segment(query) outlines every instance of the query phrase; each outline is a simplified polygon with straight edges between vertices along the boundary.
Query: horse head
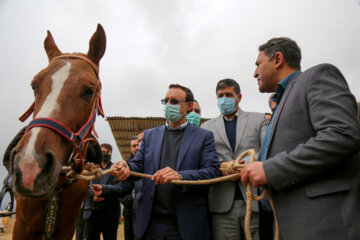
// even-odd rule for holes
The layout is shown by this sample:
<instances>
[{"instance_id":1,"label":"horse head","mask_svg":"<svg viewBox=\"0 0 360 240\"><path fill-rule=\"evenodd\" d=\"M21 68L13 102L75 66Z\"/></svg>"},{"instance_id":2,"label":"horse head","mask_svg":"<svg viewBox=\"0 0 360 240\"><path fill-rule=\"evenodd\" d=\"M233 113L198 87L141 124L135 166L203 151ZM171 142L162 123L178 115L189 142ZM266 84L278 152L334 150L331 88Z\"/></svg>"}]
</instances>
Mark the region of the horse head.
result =
<instances>
[{"instance_id":1,"label":"horse head","mask_svg":"<svg viewBox=\"0 0 360 240\"><path fill-rule=\"evenodd\" d=\"M44 42L44 47L49 60L49 65L37 74L32 81L31 85L34 91L35 98L33 106L33 119L48 119L61 125L75 133L85 125L93 114L96 103L99 99L101 88L100 81L98 78L98 70L99 62L105 52L106 44L106 38L105 33L101 25L99 24L89 43L89 49L87 54L76 53L70 54L64 54L58 49L50 32L47 32L47 36ZM28 128L24 135L12 152L10 169L16 192L25 197L43 197L48 195L53 191L57 184L62 166L66 164L72 154L74 143L70 141L60 134L49 127L43 127L35 125L31 128Z\"/></svg>"}]
</instances>

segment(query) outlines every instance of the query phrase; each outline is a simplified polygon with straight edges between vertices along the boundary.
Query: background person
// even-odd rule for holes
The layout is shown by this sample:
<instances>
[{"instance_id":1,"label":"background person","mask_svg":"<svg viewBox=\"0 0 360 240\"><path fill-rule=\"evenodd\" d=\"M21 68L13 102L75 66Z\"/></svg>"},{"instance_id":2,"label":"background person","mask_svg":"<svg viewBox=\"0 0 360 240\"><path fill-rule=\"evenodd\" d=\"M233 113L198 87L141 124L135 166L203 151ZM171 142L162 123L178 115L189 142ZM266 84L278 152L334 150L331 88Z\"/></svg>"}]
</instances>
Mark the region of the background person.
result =
<instances>
[{"instance_id":1,"label":"background person","mask_svg":"<svg viewBox=\"0 0 360 240\"><path fill-rule=\"evenodd\" d=\"M243 185L249 182L256 187L267 184L271 192L274 202L282 239L298 240L311 239L323 239L332 240L345 239L352 240L359 239L360 233L360 210L359 206L360 198L360 161L359 157L360 135L360 127L356 119L356 102L342 74L335 66L328 64L321 64L313 67L303 72L300 71L301 51L296 42L288 38L272 38L266 43L260 46L254 76L258 82L260 92L276 92L275 98L277 102L277 106L267 132L261 152L261 162L247 164L240 174Z\"/></svg>"},{"instance_id":2,"label":"background person","mask_svg":"<svg viewBox=\"0 0 360 240\"><path fill-rule=\"evenodd\" d=\"M265 116L268 122L270 122L272 114L270 113L265 113Z\"/></svg>"},{"instance_id":3,"label":"background person","mask_svg":"<svg viewBox=\"0 0 360 240\"><path fill-rule=\"evenodd\" d=\"M133 229L135 229L136 217L136 208L138 204L138 198L141 198L142 193L141 192L142 186L143 181L142 178L138 178L140 179L134 180L133 184L134 184L133 194L134 198L132 210L133 224ZM139 148L140 148L143 136L144 136L144 130L141 130L138 135L137 138L139 146Z\"/></svg>"},{"instance_id":4,"label":"background person","mask_svg":"<svg viewBox=\"0 0 360 240\"><path fill-rule=\"evenodd\" d=\"M201 116L201 109L199 104L197 100L194 99L193 106L192 110L187 114L187 120L194 126L200 126Z\"/></svg>"},{"instance_id":5,"label":"background person","mask_svg":"<svg viewBox=\"0 0 360 240\"><path fill-rule=\"evenodd\" d=\"M238 107L242 97L239 84L234 79L224 79L219 81L216 87L216 96L218 100L218 106L221 113L219 117L209 120L202 124L202 128L212 131L214 135L217 154L221 162L221 167L224 168L231 163L244 151L253 148L257 154L260 150L261 143L266 131L267 125L267 120L263 113L245 112ZM212 215L213 236L214 240L233 239L245 239L244 233L244 229L246 209L246 187L242 186L239 180L233 182L229 181L215 184L210 188L209 199L209 208ZM254 201L252 205L251 230L252 239L259 239L258 231L259 223L258 214L259 210L258 206L258 202ZM224 170L222 175L228 175ZM253 192L257 192L254 188Z\"/></svg>"},{"instance_id":6,"label":"background person","mask_svg":"<svg viewBox=\"0 0 360 240\"><path fill-rule=\"evenodd\" d=\"M87 240L100 240L100 234L102 233L104 240L117 240L117 231L119 223L120 212L121 212L119 199L115 198L104 198L94 195L93 198L94 205L94 209L86 222ZM100 186L107 186L110 188L114 188L120 183L114 176L109 174L101 175L98 180L91 181L91 185L92 189L96 189ZM102 170L109 169L112 165L111 159L112 151L112 146L104 142L101 146L102 153L103 153L101 165L100 166Z\"/></svg>"},{"instance_id":7,"label":"background person","mask_svg":"<svg viewBox=\"0 0 360 240\"><path fill-rule=\"evenodd\" d=\"M124 234L125 240L131 240L135 239L134 235L133 220L133 194L131 193L120 199L120 201L123 205L124 206L123 210L124 222ZM139 146L138 137L139 136L133 136L130 140L130 157L124 161L128 162L132 159L133 159Z\"/></svg>"},{"instance_id":8,"label":"background person","mask_svg":"<svg viewBox=\"0 0 360 240\"><path fill-rule=\"evenodd\" d=\"M275 225L274 221L274 217L273 213L268 197L265 197L265 199L261 200L259 212L259 231L260 239L263 240L273 240L274 236ZM275 100L275 93L272 93L269 97L268 101L269 107L271 110L272 114L269 115L271 116L266 118L268 118L268 122L270 123L273 112L274 113L277 104ZM262 191L261 187L259 190Z\"/></svg>"},{"instance_id":9,"label":"background person","mask_svg":"<svg viewBox=\"0 0 360 240\"><path fill-rule=\"evenodd\" d=\"M274 112L276 107L277 103L274 98L275 97L275 93L272 93L269 97L268 104L269 102L269 108L270 108L272 113Z\"/></svg>"},{"instance_id":10,"label":"background person","mask_svg":"<svg viewBox=\"0 0 360 240\"><path fill-rule=\"evenodd\" d=\"M265 113L266 119L267 117L268 122L270 122L272 115L272 114L274 111L276 107L276 101L273 100L273 98L275 94L276 93L272 93L269 97L268 104L269 102L269 108L270 108L272 113Z\"/></svg>"}]
</instances>

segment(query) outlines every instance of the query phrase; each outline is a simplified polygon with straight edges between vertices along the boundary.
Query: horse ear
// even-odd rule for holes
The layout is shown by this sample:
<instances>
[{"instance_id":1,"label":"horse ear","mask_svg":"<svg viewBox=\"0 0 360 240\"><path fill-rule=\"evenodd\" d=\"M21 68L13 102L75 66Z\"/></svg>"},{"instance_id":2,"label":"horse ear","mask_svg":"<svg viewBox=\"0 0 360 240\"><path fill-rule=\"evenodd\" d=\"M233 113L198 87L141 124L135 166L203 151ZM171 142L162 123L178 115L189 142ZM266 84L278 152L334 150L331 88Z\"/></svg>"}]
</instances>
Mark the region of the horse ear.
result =
<instances>
[{"instance_id":1,"label":"horse ear","mask_svg":"<svg viewBox=\"0 0 360 240\"><path fill-rule=\"evenodd\" d=\"M103 55L104 55L106 47L106 36L103 27L99 24L98 23L96 32L93 35L89 43L88 57L92 60L93 60L96 65L99 65L99 62Z\"/></svg>"},{"instance_id":2,"label":"horse ear","mask_svg":"<svg viewBox=\"0 0 360 240\"><path fill-rule=\"evenodd\" d=\"M49 62L54 58L62 54L61 52L56 45L54 40L50 32L51 31L47 31L47 36L44 42L44 47L48 57L49 61Z\"/></svg>"}]
</instances>

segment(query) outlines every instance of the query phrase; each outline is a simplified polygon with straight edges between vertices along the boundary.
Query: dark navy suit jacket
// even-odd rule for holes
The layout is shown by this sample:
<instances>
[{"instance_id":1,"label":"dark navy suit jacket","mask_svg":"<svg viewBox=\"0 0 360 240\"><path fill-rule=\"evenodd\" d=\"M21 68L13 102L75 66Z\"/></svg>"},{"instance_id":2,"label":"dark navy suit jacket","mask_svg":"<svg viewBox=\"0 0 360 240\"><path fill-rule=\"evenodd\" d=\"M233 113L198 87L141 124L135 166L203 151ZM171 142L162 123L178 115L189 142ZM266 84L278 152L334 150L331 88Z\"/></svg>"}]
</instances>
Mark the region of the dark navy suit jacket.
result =
<instances>
[{"instance_id":1,"label":"dark navy suit jacket","mask_svg":"<svg viewBox=\"0 0 360 240\"><path fill-rule=\"evenodd\" d=\"M220 163L216 152L213 133L209 131L187 124L182 140L175 170L181 174L184 180L189 180L208 179L217 177L221 175L220 171L218 170ZM175 207L179 231L183 239L189 240L194 239L198 240L203 239L211 239L209 223L208 206L208 186L178 186L181 193L176 200ZM163 138L166 126L161 126L145 131L140 148L133 159L129 163L131 171L141 172L147 174L155 174L159 169ZM138 205L136 211L136 215L135 234L137 238L141 239L146 231L150 221L155 191L155 182L148 179L144 179L142 189L137 195Z\"/></svg>"},{"instance_id":2,"label":"dark navy suit jacket","mask_svg":"<svg viewBox=\"0 0 360 240\"><path fill-rule=\"evenodd\" d=\"M90 183L93 184L102 184L104 189L105 187L108 193L103 201L96 203L93 202L93 197L92 190L89 190L89 192L85 205L87 207L94 207L91 205L101 205L102 209L101 211L106 211L108 215L115 219L119 218L121 213L120 204L120 202L117 196L118 194L111 194L112 191L120 189L124 192L123 194L127 193L126 190L128 189L123 187L124 183L122 183L118 180L112 175L108 174L106 174L101 176L98 180L94 180ZM84 214L84 218L86 219L90 217L92 212L87 210ZM111 161L105 169L109 169L113 163ZM91 185L88 187L91 188Z\"/></svg>"}]
</instances>

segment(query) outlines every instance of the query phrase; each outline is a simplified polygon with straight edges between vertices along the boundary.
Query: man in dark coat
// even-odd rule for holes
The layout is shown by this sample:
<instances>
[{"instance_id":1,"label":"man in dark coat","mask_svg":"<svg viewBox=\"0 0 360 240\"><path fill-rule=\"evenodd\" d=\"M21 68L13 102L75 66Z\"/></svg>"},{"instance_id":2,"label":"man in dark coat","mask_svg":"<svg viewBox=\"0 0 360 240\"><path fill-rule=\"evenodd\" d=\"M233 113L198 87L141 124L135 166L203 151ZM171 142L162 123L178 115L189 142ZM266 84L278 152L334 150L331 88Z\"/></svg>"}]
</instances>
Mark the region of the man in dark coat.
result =
<instances>
[{"instance_id":1,"label":"man in dark coat","mask_svg":"<svg viewBox=\"0 0 360 240\"><path fill-rule=\"evenodd\" d=\"M135 239L134 235L133 222L132 220L133 218L132 214L133 210L133 193L131 193L120 199L121 202L124 206L123 212L124 220L124 232L125 240L133 240ZM130 140L130 157L124 161L128 162L132 159L133 159L139 146L138 140L138 136L133 136Z\"/></svg>"},{"instance_id":2,"label":"man in dark coat","mask_svg":"<svg viewBox=\"0 0 360 240\"><path fill-rule=\"evenodd\" d=\"M133 171L149 174L154 174L152 179L143 179L143 184L141 192L137 194L138 205L136 211L136 217L135 236L139 239L181 239L192 240L211 239L208 206L208 186L177 186L169 182L173 180L189 180L208 179L220 176L219 166L220 162L216 153L214 137L212 132L190 125L186 119L186 115L192 109L193 101L193 95L190 89L177 84L171 84L163 102L164 106L164 114L167 120L164 125L149 130L145 130L143 139L135 157L127 164L123 161L118 163L118 172L113 172L119 179L124 180L130 175L129 168Z\"/></svg>"},{"instance_id":3,"label":"man in dark coat","mask_svg":"<svg viewBox=\"0 0 360 240\"><path fill-rule=\"evenodd\" d=\"M359 239L360 233L360 160L359 156L360 138L360 126L356 119L357 109L355 98L351 93L345 79L341 73L335 66L328 64L321 64L313 67L303 72L300 70L301 52L296 42L288 38L274 38L259 47L259 53L256 63L256 68L254 76L258 82L260 92L276 92L274 99L277 103L263 143L259 162L252 163L246 166L241 173L242 184L249 182L256 187L266 184L269 188L274 201L275 209L279 224L281 238L288 240L320 239L333 240L354 240Z\"/></svg>"},{"instance_id":4,"label":"man in dark coat","mask_svg":"<svg viewBox=\"0 0 360 240\"><path fill-rule=\"evenodd\" d=\"M89 214L91 214L86 223L87 236L86 240L100 240L100 234L102 233L104 240L117 240L117 231L119 223L120 212L121 212L119 199L115 198L101 198L94 195L93 198L94 206L94 210ZM109 174L102 175L98 180L91 181L93 189L100 185L105 186L109 188L116 188L116 185L121 184L114 176ZM112 164L111 160L112 150L112 145L104 143L100 145L103 154L102 161L100 166L103 171L110 168Z\"/></svg>"}]
</instances>

